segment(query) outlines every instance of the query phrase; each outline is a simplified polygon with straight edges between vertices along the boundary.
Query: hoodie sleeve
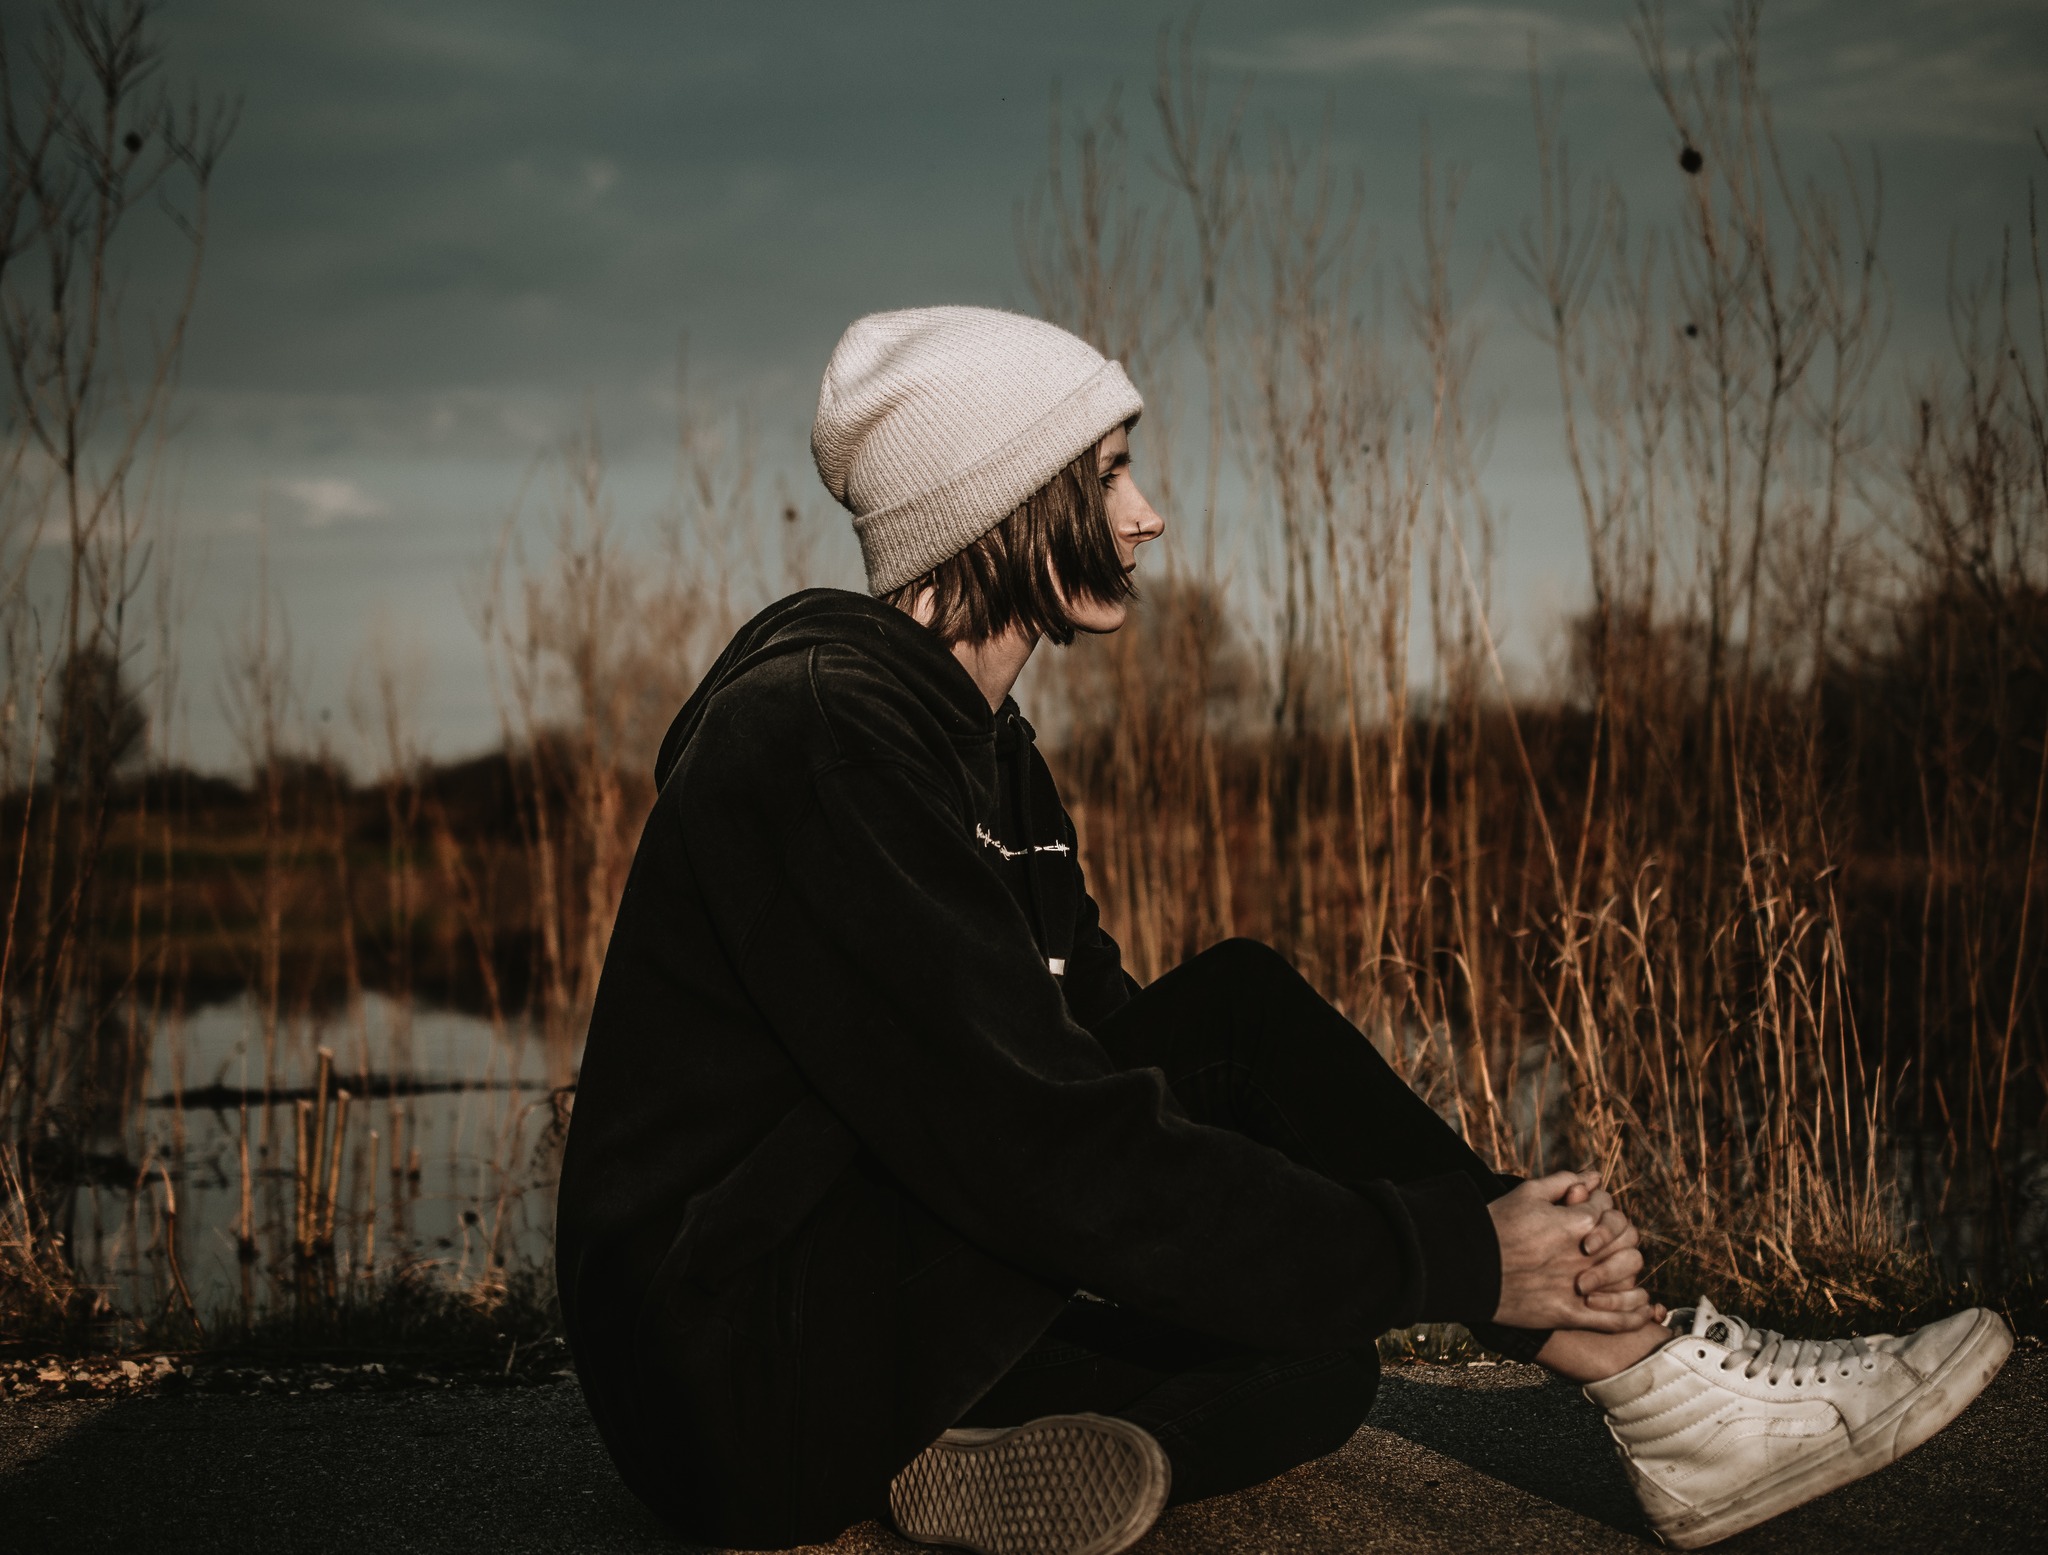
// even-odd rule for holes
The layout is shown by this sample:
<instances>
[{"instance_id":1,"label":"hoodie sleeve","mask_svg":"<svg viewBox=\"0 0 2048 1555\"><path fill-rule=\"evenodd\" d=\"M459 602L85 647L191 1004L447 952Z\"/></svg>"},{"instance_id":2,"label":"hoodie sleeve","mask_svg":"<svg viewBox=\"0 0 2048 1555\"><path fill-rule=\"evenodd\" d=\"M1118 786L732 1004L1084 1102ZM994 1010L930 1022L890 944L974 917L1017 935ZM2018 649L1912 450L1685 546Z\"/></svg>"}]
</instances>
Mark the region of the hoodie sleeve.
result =
<instances>
[{"instance_id":1,"label":"hoodie sleeve","mask_svg":"<svg viewBox=\"0 0 2048 1555\"><path fill-rule=\"evenodd\" d=\"M1061 1288L1081 1287L1218 1337L1269 1348L1358 1345L1400 1322L1486 1319L1498 1301L1498 1248L1480 1195L1464 1177L1350 1190L1237 1133L1189 1123L1172 1103L1159 1070L1121 1071L1066 1011L1013 897L980 859L961 797L915 749L891 759L886 736L861 755L827 762L813 772L801 813L780 817L779 876L753 898L735 947L742 982L810 1085L906 1189L968 1240Z\"/></svg>"},{"instance_id":2,"label":"hoodie sleeve","mask_svg":"<svg viewBox=\"0 0 2048 1555\"><path fill-rule=\"evenodd\" d=\"M1070 818L1062 815L1066 843L1074 850L1074 873L1078 898L1073 945L1062 982L1067 1007L1075 1022L1092 1031L1129 1001L1139 986L1124 968L1118 943L1101 925L1099 907L1088 890L1080 864L1078 839Z\"/></svg>"}]
</instances>

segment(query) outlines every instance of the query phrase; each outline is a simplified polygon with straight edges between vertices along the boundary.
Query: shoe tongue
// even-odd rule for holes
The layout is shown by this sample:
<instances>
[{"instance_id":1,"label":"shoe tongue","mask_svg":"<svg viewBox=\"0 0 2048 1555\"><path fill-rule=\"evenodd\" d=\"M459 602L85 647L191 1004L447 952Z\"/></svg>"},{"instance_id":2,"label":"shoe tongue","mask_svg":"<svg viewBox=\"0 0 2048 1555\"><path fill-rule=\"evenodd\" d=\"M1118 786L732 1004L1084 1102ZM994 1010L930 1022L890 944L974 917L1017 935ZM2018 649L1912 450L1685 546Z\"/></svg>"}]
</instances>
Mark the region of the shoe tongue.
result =
<instances>
[{"instance_id":1,"label":"shoe tongue","mask_svg":"<svg viewBox=\"0 0 2048 1555\"><path fill-rule=\"evenodd\" d=\"M1740 1319L1718 1312L1709 1300L1702 1296L1691 1312L1690 1335L1730 1349L1744 1348L1750 1338L1748 1327Z\"/></svg>"}]
</instances>

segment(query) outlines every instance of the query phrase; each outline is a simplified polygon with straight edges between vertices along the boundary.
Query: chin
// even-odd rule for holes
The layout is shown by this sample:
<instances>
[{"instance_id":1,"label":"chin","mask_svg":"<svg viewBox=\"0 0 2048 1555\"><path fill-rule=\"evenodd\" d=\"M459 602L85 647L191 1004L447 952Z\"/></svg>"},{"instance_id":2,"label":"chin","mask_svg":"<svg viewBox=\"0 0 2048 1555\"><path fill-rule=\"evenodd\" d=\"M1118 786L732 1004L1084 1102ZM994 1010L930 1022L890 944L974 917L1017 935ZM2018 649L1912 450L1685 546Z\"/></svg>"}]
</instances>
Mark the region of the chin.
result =
<instances>
[{"instance_id":1,"label":"chin","mask_svg":"<svg viewBox=\"0 0 2048 1555\"><path fill-rule=\"evenodd\" d=\"M1069 617L1077 631L1089 635L1107 635L1115 632L1125 625L1128 619L1128 611L1120 605L1115 607L1097 609L1082 617Z\"/></svg>"}]
</instances>

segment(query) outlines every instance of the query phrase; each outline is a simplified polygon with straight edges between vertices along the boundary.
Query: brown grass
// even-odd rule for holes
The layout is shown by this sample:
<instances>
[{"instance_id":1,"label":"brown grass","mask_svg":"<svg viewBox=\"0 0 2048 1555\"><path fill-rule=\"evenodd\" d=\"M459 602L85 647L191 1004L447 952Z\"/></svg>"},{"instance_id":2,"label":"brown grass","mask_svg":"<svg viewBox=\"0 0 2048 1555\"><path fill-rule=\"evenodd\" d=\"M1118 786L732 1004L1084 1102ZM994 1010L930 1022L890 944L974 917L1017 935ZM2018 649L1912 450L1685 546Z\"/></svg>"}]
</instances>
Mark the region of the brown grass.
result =
<instances>
[{"instance_id":1,"label":"brown grass","mask_svg":"<svg viewBox=\"0 0 2048 1555\"><path fill-rule=\"evenodd\" d=\"M1667 1287L1818 1316L1908 1308L1959 1275L2005 1287L2039 1249L2014 1248L2022 1163L2040 1141L2048 1042L2037 1005L2043 924L2036 903L2048 701L2041 632L2048 595L2048 442L2042 435L2045 293L2030 205L2028 261L1958 292L1959 357L1903 408L1872 403L1885 326L1876 172L1805 183L1786 171L1759 81L1757 12L1736 6L1723 59L1679 70L1648 11L1638 41L1679 143L1702 151L1700 170L1677 173L1679 220L1631 240L1615 191L1576 185L1540 82L1535 101L1539 207L1511 247L1530 326L1554 351L1565 458L1579 493L1592 593L1553 691L1512 694L1488 625L1492 517L1477 478L1471 390L1480 341L1454 293L1449 255L1458 180L1423 163L1422 262L1394 340L1361 323L1354 194L1318 152L1276 136L1264 169L1219 163L1189 203L1250 212L1232 259L1240 286L1227 410L1266 549L1256 591L1181 548L1137 629L1072 654L1055 677L1068 716L1064 769L1093 885L1142 978L1230 932L1280 945L1503 1166L1601 1165L1651 1233ZM1188 82L1161 61L1162 137L1186 134Z\"/></svg>"},{"instance_id":2,"label":"brown grass","mask_svg":"<svg viewBox=\"0 0 2048 1555\"><path fill-rule=\"evenodd\" d=\"M1163 203L1148 204L1124 177L1132 138L1112 103L1019 213L1025 276L1046 313L1136 362L1149 395L1140 453L1163 510L1185 514L1130 629L1046 660L1030 691L1082 834L1090 883L1141 978L1231 934L1255 935L1286 952L1477 1145L1507 1167L1600 1164L1651 1236L1660 1286L1819 1322L1910 1315L1970 1284L2039 1317L2021 1225L2048 1098L2039 871L2048 770L2048 294L2033 207L2010 259L1955 294L1958 352L1890 402L1876 169L1813 179L1787 168L1759 82L1757 14L1738 3L1716 60L1679 68L1648 11L1638 28L1645 69L1676 142L1699 152L1662 224L1627 220L1614 190L1576 178L1539 77L1531 148L1537 207L1507 248L1517 306L1549 351L1590 586L1546 684L1512 681L1494 643L1495 517L1480 479L1486 344L1455 259L1459 174L1423 158L1417 262L1391 290L1364 245L1363 191L1320 142L1245 133L1245 97L1214 97L1187 32L1163 37L1153 102ZM361 788L297 726L287 635L259 601L234 673L248 771L235 785L171 773L62 788L29 780L37 741L7 746L0 1106L11 1135L0 1236L9 1284L68 1311L77 1291L32 1164L80 1126L132 1129L137 1067L156 1031L215 978L256 988L267 1031L316 1002L437 995L543 1034L550 1083L568 1083L665 720L746 603L805 577L804 525L784 503L779 569L761 553L752 435L684 415L677 501L654 548L629 549L613 521L594 428L537 464L527 501L546 510L545 546L518 514L470 603L494 662L504 749L464 767L434 768L408 732L407 668L388 658L366 669L356 719L384 751L382 777ZM330 1261L373 1235L319 1111L297 1173L268 1106L252 1121L254 1168L293 1181L313 1307L359 1299ZM34 653L18 588L4 620L19 732L55 659ZM24 451L5 490L8 514L53 493ZM507 1275L462 1275L483 1308ZM397 1108L385 1157L405 1170ZM334 1074L370 1072L367 1044Z\"/></svg>"}]
</instances>

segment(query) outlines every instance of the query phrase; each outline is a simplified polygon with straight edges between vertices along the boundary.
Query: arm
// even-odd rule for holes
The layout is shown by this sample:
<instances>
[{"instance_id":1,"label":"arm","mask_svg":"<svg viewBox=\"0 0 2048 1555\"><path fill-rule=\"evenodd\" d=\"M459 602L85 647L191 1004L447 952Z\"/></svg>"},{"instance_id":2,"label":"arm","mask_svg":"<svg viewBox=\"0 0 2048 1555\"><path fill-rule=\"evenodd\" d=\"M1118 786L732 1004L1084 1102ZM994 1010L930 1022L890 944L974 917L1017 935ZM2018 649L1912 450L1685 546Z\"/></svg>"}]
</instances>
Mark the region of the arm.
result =
<instances>
[{"instance_id":1,"label":"arm","mask_svg":"<svg viewBox=\"0 0 2048 1555\"><path fill-rule=\"evenodd\" d=\"M1101 925L1099 908L1087 889L1079 861L1078 837L1070 819L1062 814L1065 839L1072 848L1079 900L1073 945L1062 984L1067 1006L1075 1022L1092 1031L1130 1000L1140 986L1123 967L1119 945Z\"/></svg>"},{"instance_id":2,"label":"arm","mask_svg":"<svg viewBox=\"0 0 2048 1555\"><path fill-rule=\"evenodd\" d=\"M967 1239L1060 1287L1086 1286L1136 1308L1219 1336L1275 1348L1360 1343L1401 1321L1489 1317L1500 1291L1497 1244L1478 1190L1462 1177L1352 1192L1233 1132L1194 1125L1178 1115L1156 1070L1120 1071L1066 1012L1013 899L979 858L958 799L913 760L865 759L834 762L816 771L801 815L777 817L781 872L737 936L737 961L747 989L810 1084L901 1184Z\"/></svg>"}]
</instances>

